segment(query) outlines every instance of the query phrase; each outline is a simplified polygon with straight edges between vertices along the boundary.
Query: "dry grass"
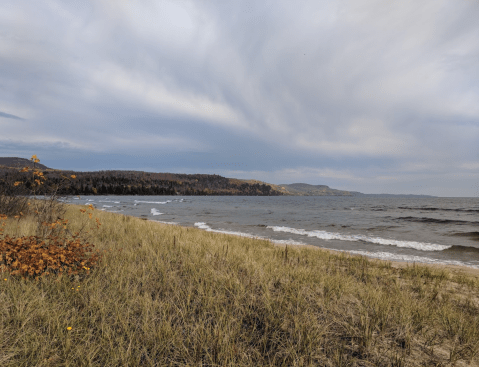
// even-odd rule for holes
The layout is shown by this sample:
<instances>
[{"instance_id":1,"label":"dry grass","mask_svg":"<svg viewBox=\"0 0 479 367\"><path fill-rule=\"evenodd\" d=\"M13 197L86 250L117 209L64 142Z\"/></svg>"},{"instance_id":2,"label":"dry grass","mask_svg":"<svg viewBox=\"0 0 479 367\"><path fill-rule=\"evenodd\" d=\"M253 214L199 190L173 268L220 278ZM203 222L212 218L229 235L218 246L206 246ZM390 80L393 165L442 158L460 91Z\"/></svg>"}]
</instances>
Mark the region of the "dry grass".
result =
<instances>
[{"instance_id":1,"label":"dry grass","mask_svg":"<svg viewBox=\"0 0 479 367\"><path fill-rule=\"evenodd\" d=\"M103 225L85 227L85 217L78 206L68 206L64 216L72 233L82 230L103 254L103 259L86 277L58 275L29 280L2 272L0 287L0 366L314 366L420 366L479 365L479 284L475 278L429 267L419 266L396 269L388 263L301 247L277 247L266 241L205 232L198 229L164 225L127 216L95 211L94 215ZM4 232L13 238L37 234L38 225L34 217L7 220Z\"/></svg>"}]
</instances>

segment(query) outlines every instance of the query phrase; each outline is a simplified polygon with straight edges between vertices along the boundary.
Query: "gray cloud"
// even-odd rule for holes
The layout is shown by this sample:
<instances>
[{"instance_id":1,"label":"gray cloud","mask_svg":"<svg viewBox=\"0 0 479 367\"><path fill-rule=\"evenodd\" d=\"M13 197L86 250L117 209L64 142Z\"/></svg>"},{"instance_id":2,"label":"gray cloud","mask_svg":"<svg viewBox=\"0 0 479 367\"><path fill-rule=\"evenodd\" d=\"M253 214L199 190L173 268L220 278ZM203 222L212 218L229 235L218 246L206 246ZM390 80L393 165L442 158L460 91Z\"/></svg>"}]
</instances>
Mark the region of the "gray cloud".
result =
<instances>
[{"instance_id":1,"label":"gray cloud","mask_svg":"<svg viewBox=\"0 0 479 367\"><path fill-rule=\"evenodd\" d=\"M24 119L18 116L10 114L3 112L0 111L0 117L12 119L19 120L24 120Z\"/></svg>"},{"instance_id":2,"label":"gray cloud","mask_svg":"<svg viewBox=\"0 0 479 367\"><path fill-rule=\"evenodd\" d=\"M235 153L242 153L254 173L283 183L291 172L310 181L314 179L352 186L380 177L405 177L404 167L421 167L428 180L479 165L479 66L479 8L472 2L405 1L397 3L374 0L326 2L307 1L300 7L286 1L196 2L186 0L136 3L107 0L67 3L53 0L46 3L8 0L0 6L0 109L14 114L0 113L0 117L26 117L26 125L21 127L6 123L1 134L20 146L36 147L43 141L67 152L83 152L87 160L96 155L120 154L143 157L142 166L188 170L203 169L195 158L177 159L175 168L165 159L159 163L147 158L155 154L163 158L170 151L188 154L211 154L220 163ZM267 149L273 159L259 160L251 152L258 148ZM420 178L420 170L406 174L411 182ZM136 162L127 158L114 161L129 162L134 169ZM409 188L402 179L395 189Z\"/></svg>"}]
</instances>

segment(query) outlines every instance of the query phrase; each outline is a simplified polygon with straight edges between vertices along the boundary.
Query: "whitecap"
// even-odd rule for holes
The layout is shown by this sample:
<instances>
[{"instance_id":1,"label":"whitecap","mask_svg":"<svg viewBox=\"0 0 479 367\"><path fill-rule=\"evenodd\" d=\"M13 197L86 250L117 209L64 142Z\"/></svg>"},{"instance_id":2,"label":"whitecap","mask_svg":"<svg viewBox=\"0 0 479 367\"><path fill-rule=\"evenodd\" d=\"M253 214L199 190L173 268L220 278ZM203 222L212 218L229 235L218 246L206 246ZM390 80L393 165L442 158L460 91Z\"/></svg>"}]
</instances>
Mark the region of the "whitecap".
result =
<instances>
[{"instance_id":1,"label":"whitecap","mask_svg":"<svg viewBox=\"0 0 479 367\"><path fill-rule=\"evenodd\" d=\"M151 210L151 214L154 216L164 214L160 212L156 209L154 208L153 208Z\"/></svg>"},{"instance_id":2,"label":"whitecap","mask_svg":"<svg viewBox=\"0 0 479 367\"><path fill-rule=\"evenodd\" d=\"M169 222L154 220L156 222L164 224L173 225L179 225L179 223L177 222Z\"/></svg>"},{"instance_id":3,"label":"whitecap","mask_svg":"<svg viewBox=\"0 0 479 367\"><path fill-rule=\"evenodd\" d=\"M276 232L283 232L306 236L310 237L314 237L326 240L360 241L389 246L390 245L405 248L411 248L422 251L442 251L451 247L451 246L411 241L405 241L360 235L350 235L330 232L319 230L308 231L303 229L298 229L281 226L268 226L267 228L271 229Z\"/></svg>"},{"instance_id":4,"label":"whitecap","mask_svg":"<svg viewBox=\"0 0 479 367\"><path fill-rule=\"evenodd\" d=\"M136 203L145 203L160 204L166 204L171 201L160 202L156 201L143 201L135 200L135 205L137 205Z\"/></svg>"},{"instance_id":5,"label":"whitecap","mask_svg":"<svg viewBox=\"0 0 479 367\"><path fill-rule=\"evenodd\" d=\"M195 222L194 226L200 229L210 232L220 233L224 234L233 235L250 238L256 238L263 239L263 237L251 235L251 234L241 232L231 231L219 229L213 229L205 223L203 222Z\"/></svg>"}]
</instances>

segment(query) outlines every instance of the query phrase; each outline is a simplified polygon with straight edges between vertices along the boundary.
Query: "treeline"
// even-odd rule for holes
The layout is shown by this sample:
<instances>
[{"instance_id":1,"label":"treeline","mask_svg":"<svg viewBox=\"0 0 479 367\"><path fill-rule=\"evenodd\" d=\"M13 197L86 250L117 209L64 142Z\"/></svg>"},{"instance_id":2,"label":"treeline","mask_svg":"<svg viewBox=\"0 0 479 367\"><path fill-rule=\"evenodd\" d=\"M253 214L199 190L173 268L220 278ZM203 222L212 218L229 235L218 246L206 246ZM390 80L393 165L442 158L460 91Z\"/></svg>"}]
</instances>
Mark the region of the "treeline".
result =
<instances>
[{"instance_id":1,"label":"treeline","mask_svg":"<svg viewBox=\"0 0 479 367\"><path fill-rule=\"evenodd\" d=\"M225 195L272 196L283 195L278 191L274 190L270 185L256 183L252 184L235 179L226 178L218 175L154 173L138 171L107 171L85 172L50 170L41 170L46 179L43 185L35 188L36 194L41 195L55 192L59 195ZM31 172L22 172L17 168L0 167L0 184L6 189L11 186L13 191L14 182L21 182L25 192L30 192L34 183ZM18 193L19 186L14 191ZM70 178L73 174L77 178Z\"/></svg>"}]
</instances>

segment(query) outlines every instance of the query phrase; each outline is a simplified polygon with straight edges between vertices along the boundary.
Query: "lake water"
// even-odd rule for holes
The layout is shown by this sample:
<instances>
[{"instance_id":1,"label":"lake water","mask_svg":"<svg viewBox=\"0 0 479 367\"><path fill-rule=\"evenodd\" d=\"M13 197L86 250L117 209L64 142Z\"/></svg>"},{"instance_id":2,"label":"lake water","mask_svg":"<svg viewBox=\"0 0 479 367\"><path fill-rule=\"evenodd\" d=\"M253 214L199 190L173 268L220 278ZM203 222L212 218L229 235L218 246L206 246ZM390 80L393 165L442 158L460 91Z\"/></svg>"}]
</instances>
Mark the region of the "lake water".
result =
<instances>
[{"instance_id":1,"label":"lake water","mask_svg":"<svg viewBox=\"0 0 479 367\"><path fill-rule=\"evenodd\" d=\"M185 196L81 196L61 200L80 205L93 204L97 209L145 218L165 223L194 226L204 230L270 239L274 242L300 246L306 244L328 249L339 250L385 260L463 265L479 268L479 198L388 198L358 197L305 197Z\"/></svg>"}]
</instances>

